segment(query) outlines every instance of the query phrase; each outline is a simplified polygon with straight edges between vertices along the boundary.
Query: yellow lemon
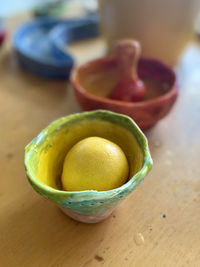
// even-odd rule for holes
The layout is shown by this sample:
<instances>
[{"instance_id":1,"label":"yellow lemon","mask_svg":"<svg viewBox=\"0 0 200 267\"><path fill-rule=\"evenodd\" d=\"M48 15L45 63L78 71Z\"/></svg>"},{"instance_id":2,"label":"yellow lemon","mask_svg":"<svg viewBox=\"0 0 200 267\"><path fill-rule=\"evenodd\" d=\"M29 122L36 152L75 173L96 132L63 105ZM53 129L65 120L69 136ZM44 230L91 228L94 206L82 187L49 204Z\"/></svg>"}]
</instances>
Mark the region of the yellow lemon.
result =
<instances>
[{"instance_id":1,"label":"yellow lemon","mask_svg":"<svg viewBox=\"0 0 200 267\"><path fill-rule=\"evenodd\" d=\"M91 190L104 191L113 189L118 187L125 183L127 180L129 172L129 168L127 159L124 153L120 147L116 144L106 139L99 137L89 137L82 140L75 144L67 154L64 161L62 176L62 181L63 189L69 191L76 191Z\"/></svg>"}]
</instances>

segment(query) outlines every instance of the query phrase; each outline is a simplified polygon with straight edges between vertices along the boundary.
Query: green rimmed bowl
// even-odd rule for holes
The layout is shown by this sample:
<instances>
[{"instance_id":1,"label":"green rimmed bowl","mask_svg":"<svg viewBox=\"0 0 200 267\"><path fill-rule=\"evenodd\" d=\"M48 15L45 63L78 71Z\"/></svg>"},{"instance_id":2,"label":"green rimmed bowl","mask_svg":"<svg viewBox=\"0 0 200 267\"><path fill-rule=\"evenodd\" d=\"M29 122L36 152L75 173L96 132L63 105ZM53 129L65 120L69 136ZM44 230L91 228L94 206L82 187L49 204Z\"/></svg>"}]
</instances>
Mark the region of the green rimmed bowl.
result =
<instances>
[{"instance_id":1,"label":"green rimmed bowl","mask_svg":"<svg viewBox=\"0 0 200 267\"><path fill-rule=\"evenodd\" d=\"M148 146L147 140L142 132L130 117L109 111L101 110L79 113L70 115L59 119L53 122L48 126L35 138L25 147L25 166L28 179L33 188L40 194L56 204L69 216L76 220L89 223L99 222L109 216L118 203L125 197L132 192L143 179L150 170L152 166L152 161ZM105 138L119 145L125 153L129 163L129 168L130 172L128 181L120 187L112 190L104 191L96 191L92 190L72 192L68 191L63 191L61 185L60 180L64 158L69 150L79 141L90 136L97 136Z\"/></svg>"}]
</instances>

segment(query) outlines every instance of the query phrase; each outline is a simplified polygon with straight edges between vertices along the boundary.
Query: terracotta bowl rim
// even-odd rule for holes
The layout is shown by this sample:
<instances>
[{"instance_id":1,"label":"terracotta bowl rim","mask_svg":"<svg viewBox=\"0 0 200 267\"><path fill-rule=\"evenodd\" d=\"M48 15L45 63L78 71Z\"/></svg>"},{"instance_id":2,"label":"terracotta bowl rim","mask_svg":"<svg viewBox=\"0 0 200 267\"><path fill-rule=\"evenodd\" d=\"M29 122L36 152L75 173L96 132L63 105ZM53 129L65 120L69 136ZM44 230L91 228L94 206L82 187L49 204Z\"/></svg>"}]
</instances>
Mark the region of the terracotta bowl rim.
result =
<instances>
[{"instance_id":1,"label":"terracotta bowl rim","mask_svg":"<svg viewBox=\"0 0 200 267\"><path fill-rule=\"evenodd\" d=\"M86 98L99 103L113 105L123 107L143 107L155 105L160 102L165 102L167 101L176 94L178 93L178 88L176 84L176 75L173 69L168 65L157 59L152 58L148 57L141 57L141 59L139 60L149 61L153 62L160 65L160 66L165 68L172 76L173 77L173 81L172 85L168 91L162 95L157 97L156 98L138 102L128 102L110 99L97 96L87 92L81 84L80 85L78 74L79 76L79 72L84 68L87 68L89 65L105 61L111 61L115 59L115 57L113 56L107 56L99 58L90 61L79 66L73 69L70 81L76 91L77 91L83 96Z\"/></svg>"}]
</instances>

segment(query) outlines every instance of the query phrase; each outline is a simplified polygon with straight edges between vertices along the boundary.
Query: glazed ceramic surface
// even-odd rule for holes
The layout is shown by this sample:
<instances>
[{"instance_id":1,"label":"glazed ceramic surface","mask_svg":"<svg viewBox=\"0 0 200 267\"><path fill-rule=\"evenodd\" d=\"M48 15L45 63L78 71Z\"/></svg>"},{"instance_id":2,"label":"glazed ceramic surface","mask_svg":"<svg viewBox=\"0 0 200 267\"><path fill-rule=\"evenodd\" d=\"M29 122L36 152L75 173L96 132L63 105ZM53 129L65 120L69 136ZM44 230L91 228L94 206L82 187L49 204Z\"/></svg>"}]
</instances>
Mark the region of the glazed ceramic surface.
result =
<instances>
[{"instance_id":1,"label":"glazed ceramic surface","mask_svg":"<svg viewBox=\"0 0 200 267\"><path fill-rule=\"evenodd\" d=\"M42 77L53 79L68 79L74 62L74 58L70 53L65 51L66 44L70 43L74 41L80 40L98 35L98 16L88 16L80 19L70 19L65 21L53 18L47 18L37 19L23 24L16 30L13 41L17 57L22 66L26 69Z\"/></svg>"},{"instance_id":2,"label":"glazed ceramic surface","mask_svg":"<svg viewBox=\"0 0 200 267\"><path fill-rule=\"evenodd\" d=\"M145 130L153 126L161 119L166 116L171 109L176 100L179 91L175 85L176 78L175 74L171 68L159 61L146 58L140 59L138 67L138 72L140 79L148 82L145 87L152 87L151 82L156 81L152 89L147 90L146 99L140 102L127 102L109 99L110 94L117 83L116 61L115 57L104 57L87 63L74 70L72 78L72 84L75 90L77 99L83 110L105 109L125 114L133 118L142 130Z\"/></svg>"},{"instance_id":3,"label":"glazed ceramic surface","mask_svg":"<svg viewBox=\"0 0 200 267\"><path fill-rule=\"evenodd\" d=\"M126 116L108 111L99 110L99 111L80 113L71 115L57 120L52 123L39 134L32 142L28 144L25 150L25 165L29 182L37 192L58 205L70 216L75 219L86 222L96 222L102 220L110 214L119 201L132 192L135 187L139 184L150 170L152 166L152 160L150 154L146 137L132 120ZM112 190L99 192L91 190L75 192L63 191L60 181L60 177L62 172L62 167L65 156L72 146L82 139L90 136L99 136L108 139L117 144L122 148L125 153L129 163L130 172L128 181L120 187Z\"/></svg>"},{"instance_id":4,"label":"glazed ceramic surface","mask_svg":"<svg viewBox=\"0 0 200 267\"><path fill-rule=\"evenodd\" d=\"M154 58L160 59L170 64L174 64L177 60L187 43L194 38L194 21L196 16L200 9L200 0L142 0L138 1L128 0L124 1L120 0L99 0L100 7L101 23L102 32L106 39L111 51L113 49L113 45L117 40L125 38L135 38L141 43L143 56L150 56Z\"/></svg>"}]
</instances>

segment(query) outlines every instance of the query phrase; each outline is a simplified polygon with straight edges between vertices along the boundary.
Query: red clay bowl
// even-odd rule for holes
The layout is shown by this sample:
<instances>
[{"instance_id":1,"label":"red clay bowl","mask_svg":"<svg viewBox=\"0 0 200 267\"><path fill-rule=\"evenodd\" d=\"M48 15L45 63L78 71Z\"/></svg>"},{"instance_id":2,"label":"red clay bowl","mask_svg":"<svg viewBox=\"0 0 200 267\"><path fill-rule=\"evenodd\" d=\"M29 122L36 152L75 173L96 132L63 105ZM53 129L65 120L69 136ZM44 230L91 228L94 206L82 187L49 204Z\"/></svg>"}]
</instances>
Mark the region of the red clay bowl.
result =
<instances>
[{"instance_id":1,"label":"red clay bowl","mask_svg":"<svg viewBox=\"0 0 200 267\"><path fill-rule=\"evenodd\" d=\"M83 110L87 110L104 109L109 110L127 115L134 119L141 129L145 130L154 126L157 122L168 114L176 100L179 91L175 85L176 77L174 72L171 68L159 61L153 59L141 58L138 65L138 73L140 78L146 83L147 91L146 99L141 102L126 102L114 100L108 98L112 90L117 83L117 70L115 57L110 56L91 61L77 68L73 72L71 81L78 101Z\"/></svg>"}]
</instances>

